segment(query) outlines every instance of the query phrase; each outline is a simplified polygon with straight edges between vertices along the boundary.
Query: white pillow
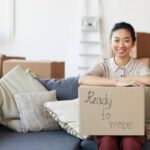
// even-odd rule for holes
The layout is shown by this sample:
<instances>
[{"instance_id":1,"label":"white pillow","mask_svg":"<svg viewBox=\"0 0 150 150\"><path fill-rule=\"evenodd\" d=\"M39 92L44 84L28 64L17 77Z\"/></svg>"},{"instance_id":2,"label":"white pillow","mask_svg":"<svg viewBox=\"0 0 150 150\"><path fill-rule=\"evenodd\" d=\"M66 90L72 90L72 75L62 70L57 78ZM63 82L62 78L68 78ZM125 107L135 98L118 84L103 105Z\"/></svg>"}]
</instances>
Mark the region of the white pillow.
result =
<instances>
[{"instance_id":1,"label":"white pillow","mask_svg":"<svg viewBox=\"0 0 150 150\"><path fill-rule=\"evenodd\" d=\"M21 132L22 130L20 124L20 120L19 115L14 98L14 94L17 94L23 92L30 92L47 91L44 86L35 79L33 78L27 73L23 70L21 66L18 65L15 67L0 79L0 109L1 107L0 116L0 123L14 130Z\"/></svg>"},{"instance_id":2,"label":"white pillow","mask_svg":"<svg viewBox=\"0 0 150 150\"><path fill-rule=\"evenodd\" d=\"M60 128L59 124L50 117L49 117L48 113L43 105L45 102L52 101L56 101L56 92L54 89L53 91L41 92L26 93L22 93L14 95L15 99L20 115L21 122L23 130L23 132L34 131L49 130L53 130L60 129Z\"/></svg>"},{"instance_id":3,"label":"white pillow","mask_svg":"<svg viewBox=\"0 0 150 150\"><path fill-rule=\"evenodd\" d=\"M66 130L68 133L73 135L77 137L82 139L87 138L87 136L81 135L79 132L79 100L77 99L73 99L75 100L70 100L51 102L44 103L44 105L47 109L49 112L50 116L52 116L54 120L56 120L64 130Z\"/></svg>"}]
</instances>

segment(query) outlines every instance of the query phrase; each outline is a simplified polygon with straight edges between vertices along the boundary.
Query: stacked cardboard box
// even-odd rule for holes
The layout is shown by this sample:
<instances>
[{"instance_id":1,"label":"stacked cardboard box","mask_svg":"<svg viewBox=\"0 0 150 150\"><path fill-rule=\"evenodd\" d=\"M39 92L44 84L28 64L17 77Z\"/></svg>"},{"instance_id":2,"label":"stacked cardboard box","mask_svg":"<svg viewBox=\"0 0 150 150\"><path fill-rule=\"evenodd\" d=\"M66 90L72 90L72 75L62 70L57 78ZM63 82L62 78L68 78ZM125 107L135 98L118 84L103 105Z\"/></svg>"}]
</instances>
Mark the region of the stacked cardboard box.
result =
<instances>
[{"instance_id":1,"label":"stacked cardboard box","mask_svg":"<svg viewBox=\"0 0 150 150\"><path fill-rule=\"evenodd\" d=\"M137 40L135 46L132 51L131 56L131 57L135 59L139 62L143 62L144 63L150 67L150 33L137 32Z\"/></svg>"},{"instance_id":2,"label":"stacked cardboard box","mask_svg":"<svg viewBox=\"0 0 150 150\"><path fill-rule=\"evenodd\" d=\"M65 63L62 61L45 61L27 60L11 59L9 60L7 60L3 61L2 75L4 75L14 67L17 65L21 65L24 69L28 69L36 75L40 77L47 78L59 78L57 79L64 78L65 76Z\"/></svg>"},{"instance_id":3,"label":"stacked cardboard box","mask_svg":"<svg viewBox=\"0 0 150 150\"><path fill-rule=\"evenodd\" d=\"M2 76L3 62L6 60L14 59L25 60L25 57L15 56L10 56L2 54L0 54L0 79Z\"/></svg>"}]
</instances>

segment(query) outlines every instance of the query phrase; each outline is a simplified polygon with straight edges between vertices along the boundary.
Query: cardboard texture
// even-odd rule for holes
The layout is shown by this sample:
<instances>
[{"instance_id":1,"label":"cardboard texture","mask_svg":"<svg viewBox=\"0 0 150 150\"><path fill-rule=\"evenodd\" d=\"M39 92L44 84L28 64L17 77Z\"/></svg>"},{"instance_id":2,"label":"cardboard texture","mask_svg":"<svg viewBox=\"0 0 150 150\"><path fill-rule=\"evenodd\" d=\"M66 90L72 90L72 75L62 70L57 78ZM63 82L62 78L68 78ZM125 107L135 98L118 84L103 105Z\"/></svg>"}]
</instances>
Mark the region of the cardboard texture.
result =
<instances>
[{"instance_id":1,"label":"cardboard texture","mask_svg":"<svg viewBox=\"0 0 150 150\"><path fill-rule=\"evenodd\" d=\"M145 64L149 67L150 67L150 58L145 58L147 57L143 58L139 58L135 60L138 62L141 62Z\"/></svg>"},{"instance_id":2,"label":"cardboard texture","mask_svg":"<svg viewBox=\"0 0 150 150\"><path fill-rule=\"evenodd\" d=\"M3 54L0 54L0 77L2 77L2 71L3 65L3 61L10 59L25 59L25 57L15 56L7 56Z\"/></svg>"},{"instance_id":3,"label":"cardboard texture","mask_svg":"<svg viewBox=\"0 0 150 150\"><path fill-rule=\"evenodd\" d=\"M79 108L80 114L80 122L79 124L80 128L80 132L84 135L144 135L145 118L144 116L145 112L144 99L145 101L144 92L144 88L140 87L110 87L90 86L82 86L79 88L80 110Z\"/></svg>"},{"instance_id":4,"label":"cardboard texture","mask_svg":"<svg viewBox=\"0 0 150 150\"><path fill-rule=\"evenodd\" d=\"M17 60L13 59L15 60L10 59L12 60L7 60L3 62L3 68L2 72L3 76L5 74L14 67L18 64L22 66L25 69L29 69L35 74L40 77L47 78L56 78L61 79L59 78L64 78L65 65L64 62L50 61L39 61L23 60Z\"/></svg>"},{"instance_id":5,"label":"cardboard texture","mask_svg":"<svg viewBox=\"0 0 150 150\"><path fill-rule=\"evenodd\" d=\"M137 40L135 46L132 51L131 56L131 57L135 58L150 57L150 33L147 33L137 32Z\"/></svg>"}]
</instances>

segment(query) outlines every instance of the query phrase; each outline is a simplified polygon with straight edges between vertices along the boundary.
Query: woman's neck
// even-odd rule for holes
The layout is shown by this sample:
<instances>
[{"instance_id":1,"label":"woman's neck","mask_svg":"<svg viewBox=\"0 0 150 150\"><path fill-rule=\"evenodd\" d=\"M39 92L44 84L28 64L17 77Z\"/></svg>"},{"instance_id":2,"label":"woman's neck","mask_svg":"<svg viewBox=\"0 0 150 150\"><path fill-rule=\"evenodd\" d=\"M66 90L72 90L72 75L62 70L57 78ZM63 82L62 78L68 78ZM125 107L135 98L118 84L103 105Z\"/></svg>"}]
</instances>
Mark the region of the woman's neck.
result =
<instances>
[{"instance_id":1,"label":"woman's neck","mask_svg":"<svg viewBox=\"0 0 150 150\"><path fill-rule=\"evenodd\" d=\"M129 62L130 58L130 57L125 58L115 57L114 55L114 60L117 65L119 66L123 66L127 64Z\"/></svg>"}]
</instances>

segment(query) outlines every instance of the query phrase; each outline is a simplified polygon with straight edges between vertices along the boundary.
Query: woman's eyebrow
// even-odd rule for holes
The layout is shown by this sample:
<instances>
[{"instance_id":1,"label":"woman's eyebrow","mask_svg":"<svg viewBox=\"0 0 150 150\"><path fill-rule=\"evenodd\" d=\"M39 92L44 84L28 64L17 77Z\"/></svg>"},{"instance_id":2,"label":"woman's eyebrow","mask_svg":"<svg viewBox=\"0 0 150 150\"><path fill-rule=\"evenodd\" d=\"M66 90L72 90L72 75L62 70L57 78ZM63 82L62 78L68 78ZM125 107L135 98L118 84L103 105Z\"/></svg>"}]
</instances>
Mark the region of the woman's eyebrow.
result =
<instances>
[{"instance_id":1,"label":"woman's eyebrow","mask_svg":"<svg viewBox=\"0 0 150 150\"><path fill-rule=\"evenodd\" d=\"M121 38L119 37L115 36L117 37L112 37L116 39Z\"/></svg>"},{"instance_id":2,"label":"woman's eyebrow","mask_svg":"<svg viewBox=\"0 0 150 150\"><path fill-rule=\"evenodd\" d=\"M125 39L132 39L129 37L125 37Z\"/></svg>"},{"instance_id":3,"label":"woman's eyebrow","mask_svg":"<svg viewBox=\"0 0 150 150\"><path fill-rule=\"evenodd\" d=\"M112 38L116 39L120 39L120 37L116 37L118 36ZM129 37L124 37L124 39L132 39Z\"/></svg>"}]
</instances>

